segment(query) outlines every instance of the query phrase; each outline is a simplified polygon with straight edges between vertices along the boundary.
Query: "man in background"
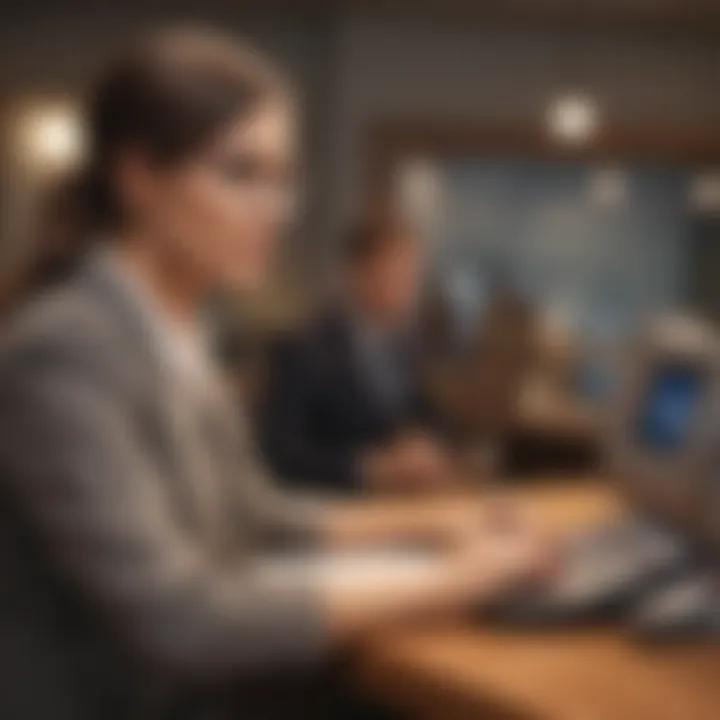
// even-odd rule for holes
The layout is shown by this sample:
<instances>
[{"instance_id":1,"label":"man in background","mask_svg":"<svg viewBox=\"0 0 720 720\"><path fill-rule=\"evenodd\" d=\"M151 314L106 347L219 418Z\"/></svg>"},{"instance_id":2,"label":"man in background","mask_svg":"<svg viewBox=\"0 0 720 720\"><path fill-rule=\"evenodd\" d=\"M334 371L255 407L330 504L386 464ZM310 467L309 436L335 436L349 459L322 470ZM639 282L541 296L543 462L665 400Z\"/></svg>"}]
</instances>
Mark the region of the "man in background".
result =
<instances>
[{"instance_id":1,"label":"man in background","mask_svg":"<svg viewBox=\"0 0 720 720\"><path fill-rule=\"evenodd\" d=\"M436 486L447 481L447 460L436 433L436 419L420 384L417 315L418 298L423 277L423 252L418 238L404 226L389 220L363 220L350 231L344 248L340 292L323 312L303 328L283 338L271 351L266 382L258 407L258 437L267 460L281 478L291 485L331 491L405 491Z\"/></svg>"}]
</instances>

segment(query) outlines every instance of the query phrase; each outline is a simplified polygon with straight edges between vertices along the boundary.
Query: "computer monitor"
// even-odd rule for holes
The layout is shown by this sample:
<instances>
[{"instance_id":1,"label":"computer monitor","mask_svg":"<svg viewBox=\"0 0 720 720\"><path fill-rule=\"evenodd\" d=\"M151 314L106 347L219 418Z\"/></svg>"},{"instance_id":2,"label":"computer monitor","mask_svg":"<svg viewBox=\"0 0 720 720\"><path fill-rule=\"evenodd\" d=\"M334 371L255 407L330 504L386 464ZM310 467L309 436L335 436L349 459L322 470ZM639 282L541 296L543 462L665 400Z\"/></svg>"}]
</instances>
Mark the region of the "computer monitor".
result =
<instances>
[{"instance_id":1,"label":"computer monitor","mask_svg":"<svg viewBox=\"0 0 720 720\"><path fill-rule=\"evenodd\" d=\"M673 454L682 449L688 439L694 417L701 401L707 374L693 364L670 362L664 367L658 367L648 385L637 420L637 442L648 451L663 454Z\"/></svg>"},{"instance_id":2,"label":"computer monitor","mask_svg":"<svg viewBox=\"0 0 720 720\"><path fill-rule=\"evenodd\" d=\"M708 534L708 499L715 473L720 473L720 340L712 327L698 319L681 315L666 315L653 322L641 333L630 354L609 419L606 449L611 476L639 511L697 534Z\"/></svg>"},{"instance_id":3,"label":"computer monitor","mask_svg":"<svg viewBox=\"0 0 720 720\"><path fill-rule=\"evenodd\" d=\"M609 477L617 484L632 513L584 530L568 539L565 555L556 577L543 586L502 600L498 609L498 618L523 623L562 623L620 616L651 593L647 608L637 616L668 627L671 619L661 613L652 593L659 584L689 573L691 581L698 561L707 555L702 550L720 551L720 532L715 531L720 504L720 341L712 328L699 320L674 314L652 322L639 336L626 357L614 402L609 409L606 442ZM702 598L691 607L683 608L682 618L704 610Z\"/></svg>"}]
</instances>

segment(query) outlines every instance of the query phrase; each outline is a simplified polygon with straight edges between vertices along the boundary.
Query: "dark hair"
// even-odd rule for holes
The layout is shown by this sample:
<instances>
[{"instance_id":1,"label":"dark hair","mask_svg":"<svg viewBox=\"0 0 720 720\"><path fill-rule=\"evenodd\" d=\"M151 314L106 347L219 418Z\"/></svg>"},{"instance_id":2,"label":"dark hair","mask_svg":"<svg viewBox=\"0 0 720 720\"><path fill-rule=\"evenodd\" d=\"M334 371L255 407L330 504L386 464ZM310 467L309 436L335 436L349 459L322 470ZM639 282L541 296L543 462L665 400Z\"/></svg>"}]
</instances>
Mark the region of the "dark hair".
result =
<instances>
[{"instance_id":1,"label":"dark hair","mask_svg":"<svg viewBox=\"0 0 720 720\"><path fill-rule=\"evenodd\" d=\"M26 273L26 286L37 287L64 275L74 268L89 245L122 221L122 211L113 182L113 165L120 151L129 148L138 149L159 165L171 165L189 157L236 116L247 112L263 99L274 94L284 94L286 89L279 75L253 51L230 39L206 31L174 29L153 33L135 42L109 64L92 89L86 112L88 150L86 163L76 176L56 187L47 199L41 219L32 266Z\"/></svg>"},{"instance_id":2,"label":"dark hair","mask_svg":"<svg viewBox=\"0 0 720 720\"><path fill-rule=\"evenodd\" d=\"M396 217L389 215L370 215L361 217L351 225L346 235L343 251L343 258L346 266L351 267L361 266L401 242L405 242L412 238L413 234L408 226Z\"/></svg>"}]
</instances>

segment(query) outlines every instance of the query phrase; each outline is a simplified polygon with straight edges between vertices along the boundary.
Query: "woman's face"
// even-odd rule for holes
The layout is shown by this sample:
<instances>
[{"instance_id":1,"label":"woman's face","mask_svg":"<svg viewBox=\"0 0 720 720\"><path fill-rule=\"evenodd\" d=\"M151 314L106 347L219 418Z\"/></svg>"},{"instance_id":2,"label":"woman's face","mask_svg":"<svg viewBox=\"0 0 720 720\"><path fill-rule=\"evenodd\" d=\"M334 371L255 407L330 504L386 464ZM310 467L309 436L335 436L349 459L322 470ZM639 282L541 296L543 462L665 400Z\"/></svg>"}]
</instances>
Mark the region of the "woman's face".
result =
<instances>
[{"instance_id":1,"label":"woman's face","mask_svg":"<svg viewBox=\"0 0 720 720\"><path fill-rule=\"evenodd\" d=\"M134 184L139 191L136 204L148 235L170 261L190 272L210 288L247 290L257 287L266 278L278 236L292 215L292 174L295 157L293 123L287 106L279 102L269 102L225 128L201 154L178 166L145 174L144 181Z\"/></svg>"}]
</instances>

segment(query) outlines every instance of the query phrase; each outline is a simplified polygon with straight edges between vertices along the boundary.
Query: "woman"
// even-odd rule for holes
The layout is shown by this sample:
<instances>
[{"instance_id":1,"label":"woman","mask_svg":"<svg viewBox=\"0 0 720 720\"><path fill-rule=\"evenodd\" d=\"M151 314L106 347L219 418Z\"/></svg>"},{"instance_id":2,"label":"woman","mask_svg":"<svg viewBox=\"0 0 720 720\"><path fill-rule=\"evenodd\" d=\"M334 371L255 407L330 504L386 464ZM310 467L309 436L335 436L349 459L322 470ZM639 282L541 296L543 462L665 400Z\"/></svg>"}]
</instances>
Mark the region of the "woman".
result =
<instances>
[{"instance_id":1,"label":"woman","mask_svg":"<svg viewBox=\"0 0 720 720\"><path fill-rule=\"evenodd\" d=\"M530 574L539 565L539 552L529 538L496 539L473 527L464 532L440 518L397 517L314 505L279 495L262 476L213 372L194 320L204 295L218 288L248 289L262 282L279 228L286 221L294 160L291 101L281 81L258 57L224 40L192 32L168 32L144 39L112 65L97 85L89 107L89 155L87 169L64 208L61 244L52 244L53 283L22 306L7 332L0 360L0 474L5 495L1 570L10 590L0 598L3 644L1 717L22 718L156 717L188 704L181 698L205 686L235 688L252 680L258 705L244 716L264 717L277 692L258 693L256 680L307 669L355 635L380 624L462 608ZM428 534L462 537L420 570L382 582L336 582L322 574L294 573L279 579L261 558L270 543L336 546Z\"/></svg>"}]
</instances>

